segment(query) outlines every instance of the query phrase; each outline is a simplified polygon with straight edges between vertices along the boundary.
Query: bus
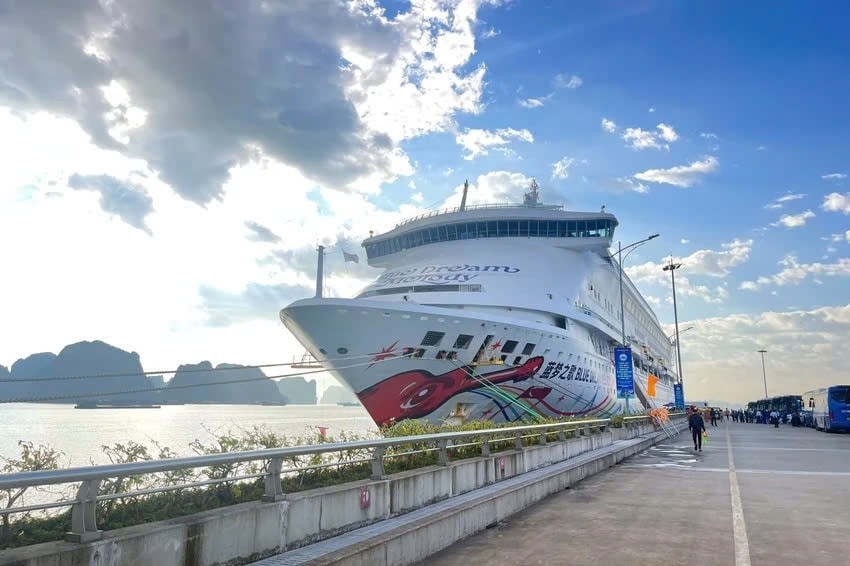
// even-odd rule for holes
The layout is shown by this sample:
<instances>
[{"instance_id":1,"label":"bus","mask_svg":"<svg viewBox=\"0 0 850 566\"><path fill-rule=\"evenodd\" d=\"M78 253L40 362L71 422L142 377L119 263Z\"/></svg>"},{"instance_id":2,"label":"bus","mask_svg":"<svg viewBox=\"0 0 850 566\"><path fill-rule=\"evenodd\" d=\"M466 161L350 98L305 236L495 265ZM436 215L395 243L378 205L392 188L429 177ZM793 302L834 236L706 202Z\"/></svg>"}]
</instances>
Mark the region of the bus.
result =
<instances>
[{"instance_id":1,"label":"bus","mask_svg":"<svg viewBox=\"0 0 850 566\"><path fill-rule=\"evenodd\" d=\"M827 432L841 431L850 431L850 385L836 385L807 392L803 394L804 403L812 412L814 427Z\"/></svg>"},{"instance_id":2,"label":"bus","mask_svg":"<svg viewBox=\"0 0 850 566\"><path fill-rule=\"evenodd\" d=\"M787 421L787 415L798 413L803 409L804 402L802 396L796 395L789 395L785 396L780 396L754 401L748 403L748 409L754 412L758 411L769 413L773 411L778 411L783 422Z\"/></svg>"}]
</instances>

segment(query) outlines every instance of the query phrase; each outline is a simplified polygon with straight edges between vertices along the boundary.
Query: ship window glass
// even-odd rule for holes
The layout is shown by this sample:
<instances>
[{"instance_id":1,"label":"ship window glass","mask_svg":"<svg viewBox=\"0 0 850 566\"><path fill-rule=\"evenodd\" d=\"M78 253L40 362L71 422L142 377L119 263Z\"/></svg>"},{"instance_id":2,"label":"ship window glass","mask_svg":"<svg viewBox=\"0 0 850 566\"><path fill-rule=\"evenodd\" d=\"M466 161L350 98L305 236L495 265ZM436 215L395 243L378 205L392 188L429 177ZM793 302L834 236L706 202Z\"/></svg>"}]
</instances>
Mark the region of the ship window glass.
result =
<instances>
[{"instance_id":1,"label":"ship window glass","mask_svg":"<svg viewBox=\"0 0 850 566\"><path fill-rule=\"evenodd\" d=\"M438 346L445 334L444 332L428 331L425 335L421 342L420 346Z\"/></svg>"},{"instance_id":2,"label":"ship window glass","mask_svg":"<svg viewBox=\"0 0 850 566\"><path fill-rule=\"evenodd\" d=\"M521 362L522 356L516 356L513 362L513 365L519 365Z\"/></svg>"},{"instance_id":3,"label":"ship window glass","mask_svg":"<svg viewBox=\"0 0 850 566\"><path fill-rule=\"evenodd\" d=\"M458 349L467 349L469 346L474 336L470 335L460 334L457 338L454 343L453 348Z\"/></svg>"},{"instance_id":4,"label":"ship window glass","mask_svg":"<svg viewBox=\"0 0 850 566\"><path fill-rule=\"evenodd\" d=\"M529 220L519 220L518 223L518 235L521 237L528 237L529 233Z\"/></svg>"},{"instance_id":5,"label":"ship window glass","mask_svg":"<svg viewBox=\"0 0 850 566\"><path fill-rule=\"evenodd\" d=\"M533 351L536 346L536 344L531 343L527 343L524 347L523 352L522 350L522 355L531 355Z\"/></svg>"},{"instance_id":6,"label":"ship window glass","mask_svg":"<svg viewBox=\"0 0 850 566\"><path fill-rule=\"evenodd\" d=\"M502 348L502 352L505 353L511 353L514 351L518 344L518 342L513 340L510 340L506 341Z\"/></svg>"},{"instance_id":7,"label":"ship window glass","mask_svg":"<svg viewBox=\"0 0 850 566\"><path fill-rule=\"evenodd\" d=\"M602 237L613 238L614 223L608 219L573 221L564 220L558 221L513 219L513 220L486 221L451 224L417 230L382 241L365 245L367 255L370 259L433 243L462 239L470 239L500 237L560 237Z\"/></svg>"}]
</instances>

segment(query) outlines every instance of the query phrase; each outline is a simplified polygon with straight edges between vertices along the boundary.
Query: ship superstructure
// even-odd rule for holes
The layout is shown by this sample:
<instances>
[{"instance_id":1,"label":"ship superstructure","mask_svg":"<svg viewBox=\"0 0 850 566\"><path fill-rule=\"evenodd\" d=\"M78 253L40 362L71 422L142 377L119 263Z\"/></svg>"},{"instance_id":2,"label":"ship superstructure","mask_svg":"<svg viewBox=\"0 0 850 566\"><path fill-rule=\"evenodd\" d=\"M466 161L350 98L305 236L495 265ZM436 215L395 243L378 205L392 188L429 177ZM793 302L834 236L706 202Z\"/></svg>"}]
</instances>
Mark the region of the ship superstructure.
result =
<instances>
[{"instance_id":1,"label":"ship superstructure","mask_svg":"<svg viewBox=\"0 0 850 566\"><path fill-rule=\"evenodd\" d=\"M463 422L471 419L516 420L533 414L556 417L591 414L605 416L625 412L627 403L616 395L613 350L621 341L619 267L609 251L618 222L613 214L567 211L560 206L540 204L537 183L533 183L522 204L465 206L465 197L459 208L432 212L400 223L390 230L363 241L369 264L385 271L353 299L315 298L299 300L280 311L281 320L318 361L355 393L380 427L405 418L425 418L437 422ZM626 341L633 349L637 398L630 400L631 412L673 401L672 348L652 310L627 276L623 274Z\"/></svg>"}]
</instances>

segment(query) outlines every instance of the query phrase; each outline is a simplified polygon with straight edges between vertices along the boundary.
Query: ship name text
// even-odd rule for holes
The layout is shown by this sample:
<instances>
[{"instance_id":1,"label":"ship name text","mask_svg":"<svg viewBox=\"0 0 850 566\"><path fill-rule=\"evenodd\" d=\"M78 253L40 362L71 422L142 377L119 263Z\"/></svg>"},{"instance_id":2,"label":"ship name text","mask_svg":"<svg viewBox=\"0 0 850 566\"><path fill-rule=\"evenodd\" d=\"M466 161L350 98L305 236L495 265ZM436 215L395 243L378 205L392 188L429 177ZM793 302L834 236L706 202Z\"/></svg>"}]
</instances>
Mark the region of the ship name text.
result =
<instances>
[{"instance_id":1,"label":"ship name text","mask_svg":"<svg viewBox=\"0 0 850 566\"><path fill-rule=\"evenodd\" d=\"M438 266L432 265L388 272L381 275L372 286L379 286L403 284L417 282L424 282L436 284L465 283L477 277L477 272L508 273L516 273L521 270L516 267L504 265L477 265L461 264L459 265L446 265Z\"/></svg>"}]
</instances>

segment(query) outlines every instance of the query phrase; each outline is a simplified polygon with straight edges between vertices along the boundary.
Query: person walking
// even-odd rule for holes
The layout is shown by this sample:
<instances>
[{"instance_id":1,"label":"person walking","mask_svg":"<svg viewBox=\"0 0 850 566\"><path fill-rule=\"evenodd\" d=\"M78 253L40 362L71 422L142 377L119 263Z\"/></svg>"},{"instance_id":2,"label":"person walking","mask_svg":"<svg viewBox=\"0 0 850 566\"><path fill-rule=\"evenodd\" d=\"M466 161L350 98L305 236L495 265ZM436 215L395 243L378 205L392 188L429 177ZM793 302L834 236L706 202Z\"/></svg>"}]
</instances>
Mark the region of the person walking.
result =
<instances>
[{"instance_id":1,"label":"person walking","mask_svg":"<svg viewBox=\"0 0 850 566\"><path fill-rule=\"evenodd\" d=\"M702 451L702 434L706 429L704 420L699 411L693 411L688 421L690 431L691 430L694 443L694 451Z\"/></svg>"}]
</instances>

